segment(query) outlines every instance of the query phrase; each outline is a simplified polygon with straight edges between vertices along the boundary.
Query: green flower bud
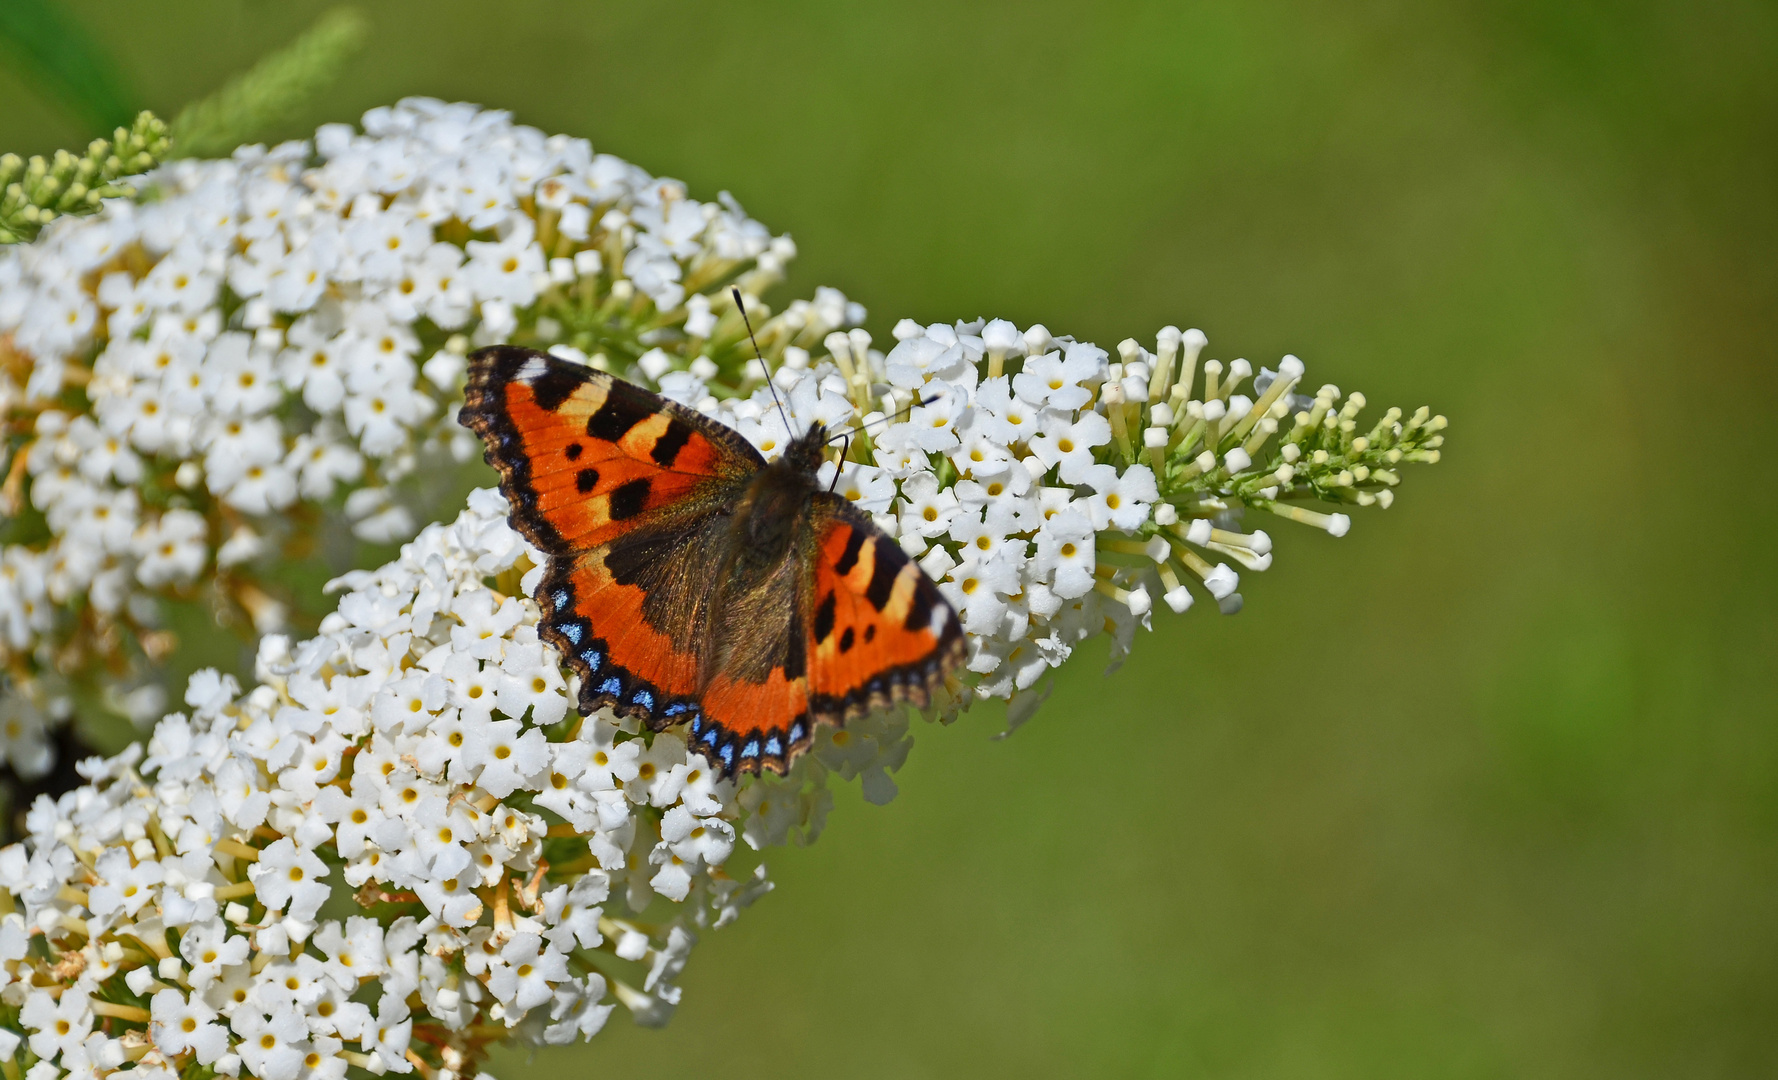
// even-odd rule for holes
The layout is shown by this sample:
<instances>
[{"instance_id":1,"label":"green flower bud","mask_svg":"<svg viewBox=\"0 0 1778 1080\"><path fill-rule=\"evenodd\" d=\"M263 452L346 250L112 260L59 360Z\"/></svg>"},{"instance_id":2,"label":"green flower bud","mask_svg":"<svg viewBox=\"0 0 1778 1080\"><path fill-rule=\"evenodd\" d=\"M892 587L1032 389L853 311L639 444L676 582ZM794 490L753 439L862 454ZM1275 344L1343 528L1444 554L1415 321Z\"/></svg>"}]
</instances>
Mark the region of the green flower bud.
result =
<instances>
[{"instance_id":1,"label":"green flower bud","mask_svg":"<svg viewBox=\"0 0 1778 1080\"><path fill-rule=\"evenodd\" d=\"M112 140L94 139L80 156L59 149L50 159L35 155L27 161L14 154L0 155L0 243L17 243L32 240L44 224L65 213L83 214L97 211L105 198L133 196L134 188L117 182L124 177L148 171L165 159L170 146L167 125L151 113L143 111L129 129L117 128Z\"/></svg>"}]
</instances>

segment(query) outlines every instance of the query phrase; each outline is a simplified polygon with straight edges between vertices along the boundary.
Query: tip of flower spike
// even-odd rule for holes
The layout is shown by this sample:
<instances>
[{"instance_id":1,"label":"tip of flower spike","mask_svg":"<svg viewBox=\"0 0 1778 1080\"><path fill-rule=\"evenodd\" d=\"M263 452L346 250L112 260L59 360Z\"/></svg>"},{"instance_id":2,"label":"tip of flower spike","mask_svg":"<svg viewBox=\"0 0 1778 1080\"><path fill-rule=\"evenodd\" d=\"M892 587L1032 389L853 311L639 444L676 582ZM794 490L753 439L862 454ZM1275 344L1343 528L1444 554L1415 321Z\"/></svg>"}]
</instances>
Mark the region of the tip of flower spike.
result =
<instances>
[{"instance_id":1,"label":"tip of flower spike","mask_svg":"<svg viewBox=\"0 0 1778 1080\"><path fill-rule=\"evenodd\" d=\"M1232 593L1225 597L1218 598L1218 607L1220 612L1225 615L1236 615L1243 609L1243 599L1240 593Z\"/></svg>"},{"instance_id":2,"label":"tip of flower spike","mask_svg":"<svg viewBox=\"0 0 1778 1080\"><path fill-rule=\"evenodd\" d=\"M1185 330L1181 337L1182 345L1189 350L1200 350L1207 346L1207 335L1197 328Z\"/></svg>"},{"instance_id":3,"label":"tip of flower spike","mask_svg":"<svg viewBox=\"0 0 1778 1080\"><path fill-rule=\"evenodd\" d=\"M1219 564L1204 576L1204 584L1213 597L1220 601L1234 593L1239 584L1239 575L1225 564Z\"/></svg>"},{"instance_id":4,"label":"tip of flower spike","mask_svg":"<svg viewBox=\"0 0 1778 1080\"><path fill-rule=\"evenodd\" d=\"M1239 473L1249 467L1252 463L1250 455L1242 447L1236 447L1227 452L1224 457L1224 466L1231 475Z\"/></svg>"},{"instance_id":5,"label":"tip of flower spike","mask_svg":"<svg viewBox=\"0 0 1778 1080\"><path fill-rule=\"evenodd\" d=\"M1288 380L1300 380L1305 372L1305 366L1301 360L1293 355L1287 354L1281 359L1278 370L1279 377Z\"/></svg>"},{"instance_id":6,"label":"tip of flower spike","mask_svg":"<svg viewBox=\"0 0 1778 1080\"><path fill-rule=\"evenodd\" d=\"M1184 585L1180 585L1167 591L1162 597L1172 611L1176 613L1183 613L1193 605L1193 597Z\"/></svg>"},{"instance_id":7,"label":"tip of flower spike","mask_svg":"<svg viewBox=\"0 0 1778 1080\"><path fill-rule=\"evenodd\" d=\"M1326 529L1330 536L1337 537L1343 537L1348 532L1350 525L1350 516L1340 513L1328 514Z\"/></svg>"}]
</instances>

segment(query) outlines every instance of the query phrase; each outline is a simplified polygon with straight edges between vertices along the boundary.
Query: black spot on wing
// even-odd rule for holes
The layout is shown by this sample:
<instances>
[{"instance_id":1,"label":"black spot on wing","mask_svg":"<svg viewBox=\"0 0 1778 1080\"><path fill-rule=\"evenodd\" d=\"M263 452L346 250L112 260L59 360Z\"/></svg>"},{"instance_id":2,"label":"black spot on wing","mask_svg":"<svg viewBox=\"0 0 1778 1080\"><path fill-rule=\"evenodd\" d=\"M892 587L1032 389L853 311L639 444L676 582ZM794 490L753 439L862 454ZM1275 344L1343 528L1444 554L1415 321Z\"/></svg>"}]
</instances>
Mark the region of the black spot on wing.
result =
<instances>
[{"instance_id":1,"label":"black spot on wing","mask_svg":"<svg viewBox=\"0 0 1778 1080\"><path fill-rule=\"evenodd\" d=\"M850 573L855 565L865 538L863 531L856 527L849 527L850 531L849 538L840 556L835 565L835 572L842 577Z\"/></svg>"},{"instance_id":2,"label":"black spot on wing","mask_svg":"<svg viewBox=\"0 0 1778 1080\"><path fill-rule=\"evenodd\" d=\"M622 521L633 517L640 513L646 504L650 489L650 481L644 477L621 484L610 493L608 504L608 518L613 521Z\"/></svg>"},{"instance_id":3,"label":"black spot on wing","mask_svg":"<svg viewBox=\"0 0 1778 1080\"><path fill-rule=\"evenodd\" d=\"M864 642L871 643L876 635L876 625L873 623L867 625L864 634Z\"/></svg>"},{"instance_id":4,"label":"black spot on wing","mask_svg":"<svg viewBox=\"0 0 1778 1080\"><path fill-rule=\"evenodd\" d=\"M783 666L785 680L794 681L803 677L806 673L806 654L807 644L800 620L800 615L793 613L787 628L788 639Z\"/></svg>"},{"instance_id":5,"label":"black spot on wing","mask_svg":"<svg viewBox=\"0 0 1778 1080\"><path fill-rule=\"evenodd\" d=\"M534 398L539 407L547 411L555 411L580 387L590 380L590 373L585 369L565 361L555 360L546 363L543 373L529 380Z\"/></svg>"},{"instance_id":6,"label":"black spot on wing","mask_svg":"<svg viewBox=\"0 0 1778 1080\"><path fill-rule=\"evenodd\" d=\"M591 468L580 469L576 476L576 486L578 491L583 494L590 494L597 485L599 478L598 470Z\"/></svg>"},{"instance_id":7,"label":"black spot on wing","mask_svg":"<svg viewBox=\"0 0 1778 1080\"><path fill-rule=\"evenodd\" d=\"M879 539L873 543L873 569L871 578L864 596L877 611L881 612L887 604L893 589L894 582L901 569L908 561L906 555L895 545Z\"/></svg>"},{"instance_id":8,"label":"black spot on wing","mask_svg":"<svg viewBox=\"0 0 1778 1080\"><path fill-rule=\"evenodd\" d=\"M582 455L584 448L582 444L578 443L571 443L565 450L565 456L571 461L575 461Z\"/></svg>"},{"instance_id":9,"label":"black spot on wing","mask_svg":"<svg viewBox=\"0 0 1778 1080\"><path fill-rule=\"evenodd\" d=\"M930 623L936 591L927 580L921 579L914 590L908 613L904 622L905 630L914 631L925 629Z\"/></svg>"},{"instance_id":10,"label":"black spot on wing","mask_svg":"<svg viewBox=\"0 0 1778 1080\"><path fill-rule=\"evenodd\" d=\"M817 643L825 641L832 632L835 620L836 606L835 594L830 590L818 606L813 627L814 639Z\"/></svg>"},{"instance_id":11,"label":"black spot on wing","mask_svg":"<svg viewBox=\"0 0 1778 1080\"><path fill-rule=\"evenodd\" d=\"M615 442L619 440L631 429L653 414L654 410L645 403L634 400L629 394L623 393L618 385L614 384L600 408L588 419L586 430L589 437Z\"/></svg>"},{"instance_id":12,"label":"black spot on wing","mask_svg":"<svg viewBox=\"0 0 1778 1080\"><path fill-rule=\"evenodd\" d=\"M848 626L841 635L838 646L841 653L848 653L853 646L855 641L854 628Z\"/></svg>"},{"instance_id":13,"label":"black spot on wing","mask_svg":"<svg viewBox=\"0 0 1778 1080\"><path fill-rule=\"evenodd\" d=\"M663 468L670 468L680 452L689 440L693 432L693 428L682 420L676 417L670 419L667 429L656 441L650 452L651 458Z\"/></svg>"}]
</instances>

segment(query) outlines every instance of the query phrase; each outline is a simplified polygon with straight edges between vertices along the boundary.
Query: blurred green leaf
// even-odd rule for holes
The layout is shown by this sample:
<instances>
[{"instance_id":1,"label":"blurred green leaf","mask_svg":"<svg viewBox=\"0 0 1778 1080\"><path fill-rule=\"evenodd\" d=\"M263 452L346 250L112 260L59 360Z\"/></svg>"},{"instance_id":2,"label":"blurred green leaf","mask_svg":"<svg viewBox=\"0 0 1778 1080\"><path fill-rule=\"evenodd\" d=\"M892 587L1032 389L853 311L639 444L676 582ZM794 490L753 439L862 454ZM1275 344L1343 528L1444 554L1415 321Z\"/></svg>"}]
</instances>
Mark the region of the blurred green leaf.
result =
<instances>
[{"instance_id":1,"label":"blurred green leaf","mask_svg":"<svg viewBox=\"0 0 1778 1080\"><path fill-rule=\"evenodd\" d=\"M55 0L0 0L0 46L11 52L26 69L43 94L78 116L90 129L102 131L128 125L137 112L136 94L126 86L117 62Z\"/></svg>"},{"instance_id":2,"label":"blurred green leaf","mask_svg":"<svg viewBox=\"0 0 1778 1080\"><path fill-rule=\"evenodd\" d=\"M288 46L261 59L253 67L210 96L183 108L172 124L175 157L225 156L237 146L263 140L277 125L292 118L304 103L336 79L346 62L364 46L371 24L361 11L344 6L324 13L312 26Z\"/></svg>"}]
</instances>

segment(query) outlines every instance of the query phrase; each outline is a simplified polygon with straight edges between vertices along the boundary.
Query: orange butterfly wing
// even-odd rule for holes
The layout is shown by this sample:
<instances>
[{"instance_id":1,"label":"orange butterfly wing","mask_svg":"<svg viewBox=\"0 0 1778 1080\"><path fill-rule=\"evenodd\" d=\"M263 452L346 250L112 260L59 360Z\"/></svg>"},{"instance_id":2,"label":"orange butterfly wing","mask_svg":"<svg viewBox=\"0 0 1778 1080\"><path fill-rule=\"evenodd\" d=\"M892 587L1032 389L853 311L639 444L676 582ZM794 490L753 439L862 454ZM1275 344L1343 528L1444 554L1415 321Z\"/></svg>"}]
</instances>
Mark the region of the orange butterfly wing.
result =
<instances>
[{"instance_id":1,"label":"orange butterfly wing","mask_svg":"<svg viewBox=\"0 0 1778 1080\"><path fill-rule=\"evenodd\" d=\"M764 462L739 434L693 411L607 374L531 350L505 346L481 350L471 357L465 404L458 419L484 438L487 458L500 472L514 527L550 557L537 597L544 614L539 634L560 650L581 679L580 709L587 714L605 705L660 729L687 717L701 689L703 662L697 650L722 542L720 513Z\"/></svg>"},{"instance_id":2,"label":"orange butterfly wing","mask_svg":"<svg viewBox=\"0 0 1778 1080\"><path fill-rule=\"evenodd\" d=\"M819 512L809 651L812 706L820 718L838 723L897 701L910 700L923 705L964 653L963 633L955 612L919 566L863 513L839 496L824 496L826 513Z\"/></svg>"},{"instance_id":3,"label":"orange butterfly wing","mask_svg":"<svg viewBox=\"0 0 1778 1080\"><path fill-rule=\"evenodd\" d=\"M465 403L458 419L485 439L488 461L501 471L503 490L512 503L514 525L540 549L553 554L585 551L651 523L655 511L672 506L712 479L742 482L765 464L753 447L734 431L698 413L595 369L530 350L498 345L471 356Z\"/></svg>"}]
</instances>

